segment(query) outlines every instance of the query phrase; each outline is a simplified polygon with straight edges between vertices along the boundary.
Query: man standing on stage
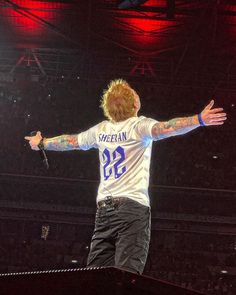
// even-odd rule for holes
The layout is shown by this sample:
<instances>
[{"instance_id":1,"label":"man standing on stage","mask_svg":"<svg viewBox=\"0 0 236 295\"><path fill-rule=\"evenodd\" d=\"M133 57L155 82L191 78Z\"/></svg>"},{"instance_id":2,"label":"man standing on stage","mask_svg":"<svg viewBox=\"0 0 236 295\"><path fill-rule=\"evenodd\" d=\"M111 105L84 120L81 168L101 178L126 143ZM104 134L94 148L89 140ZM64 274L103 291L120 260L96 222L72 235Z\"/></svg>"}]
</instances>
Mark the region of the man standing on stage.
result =
<instances>
[{"instance_id":1,"label":"man standing on stage","mask_svg":"<svg viewBox=\"0 0 236 295\"><path fill-rule=\"evenodd\" d=\"M112 266L141 274L144 268L148 252L150 237L150 208L148 192L149 178L149 171L152 143L157 140L163 139L172 136L184 134L200 126L217 125L222 125L227 118L222 108L213 108L214 103L213 99L200 114L181 118L176 118L166 122L159 122L153 119L138 115L141 106L139 97L126 81L120 79L112 81L104 92L101 105L108 120L102 122L84 132L73 135L63 135L51 138L42 138L39 130L35 136L25 137L29 142L33 150L38 150L38 144L43 144L45 150L61 151L76 150L87 150L93 148L99 149L100 169L100 183L97 198L97 208L94 233L92 238L87 267Z\"/></svg>"}]
</instances>

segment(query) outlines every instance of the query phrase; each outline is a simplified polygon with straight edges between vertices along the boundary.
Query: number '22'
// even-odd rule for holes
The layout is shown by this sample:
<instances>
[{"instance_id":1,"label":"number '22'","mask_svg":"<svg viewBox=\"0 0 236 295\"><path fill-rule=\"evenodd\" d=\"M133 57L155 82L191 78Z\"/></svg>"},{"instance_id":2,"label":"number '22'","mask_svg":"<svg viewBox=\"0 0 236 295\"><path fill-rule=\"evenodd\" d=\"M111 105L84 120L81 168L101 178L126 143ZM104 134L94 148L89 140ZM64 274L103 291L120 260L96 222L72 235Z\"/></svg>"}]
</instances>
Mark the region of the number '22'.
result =
<instances>
[{"instance_id":1,"label":"number '22'","mask_svg":"<svg viewBox=\"0 0 236 295\"><path fill-rule=\"evenodd\" d=\"M112 174L114 171L114 175L116 179L120 177L126 170L126 166L120 167L121 163L125 160L125 156L124 149L120 146L119 146L112 152L110 152L107 148L103 150L102 156L105 163L103 167L104 179L105 180L107 180ZM113 167L111 167L108 169L109 164L111 163L111 158L114 162L115 160Z\"/></svg>"}]
</instances>

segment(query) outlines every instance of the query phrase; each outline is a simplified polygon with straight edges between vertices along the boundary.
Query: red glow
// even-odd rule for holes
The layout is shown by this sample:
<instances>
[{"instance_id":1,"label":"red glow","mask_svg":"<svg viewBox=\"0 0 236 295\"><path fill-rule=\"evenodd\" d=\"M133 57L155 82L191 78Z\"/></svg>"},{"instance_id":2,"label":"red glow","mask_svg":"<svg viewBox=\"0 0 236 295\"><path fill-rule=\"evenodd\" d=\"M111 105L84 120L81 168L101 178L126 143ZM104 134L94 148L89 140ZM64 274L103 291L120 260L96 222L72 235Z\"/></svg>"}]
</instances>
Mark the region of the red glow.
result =
<instances>
[{"instance_id":1,"label":"red glow","mask_svg":"<svg viewBox=\"0 0 236 295\"><path fill-rule=\"evenodd\" d=\"M168 29L169 30L171 25L173 25L173 21L165 20L159 20L154 18L152 12L144 13L150 18L144 18L136 17L139 15L135 14L134 13L133 17L126 18L124 17L126 13L130 13L124 11L123 14L122 18L120 20L121 24L117 23L117 26L128 27L133 41L144 49L149 47L150 45L157 44L163 41L162 35L164 31Z\"/></svg>"},{"instance_id":2,"label":"red glow","mask_svg":"<svg viewBox=\"0 0 236 295\"><path fill-rule=\"evenodd\" d=\"M134 27L134 31L136 29L140 31L140 33L149 34L156 32L162 31L162 30L167 28L171 23L171 21L157 20L148 19L144 19L130 18L131 19L127 19L126 22Z\"/></svg>"},{"instance_id":3,"label":"red glow","mask_svg":"<svg viewBox=\"0 0 236 295\"><path fill-rule=\"evenodd\" d=\"M166 14L165 10L167 7L167 0L150 0L141 6L147 8L141 11L129 10L124 10L120 12L119 20L115 25L121 29L127 29L127 32L129 32L129 38L133 45L140 50L146 51L152 48L159 48L167 38L163 38L166 30L170 31L174 21L168 20L166 18Z\"/></svg>"},{"instance_id":4,"label":"red glow","mask_svg":"<svg viewBox=\"0 0 236 295\"><path fill-rule=\"evenodd\" d=\"M222 11L227 11L232 12L232 15L224 15L223 12L221 16L220 14L219 24L218 26L221 31L221 36L224 36L224 41L227 41L233 44L235 44L234 43L236 39L236 15L235 17L236 9L236 5L226 4L228 5L222 4L220 8L221 8ZM231 44L230 47L231 45L233 49L233 47Z\"/></svg>"},{"instance_id":5,"label":"red glow","mask_svg":"<svg viewBox=\"0 0 236 295\"><path fill-rule=\"evenodd\" d=\"M151 0L147 1L147 2L143 4L143 6L147 6L148 8L148 6L153 7L166 7L167 5L167 0L157 0L159 1L155 0Z\"/></svg>"},{"instance_id":6,"label":"red glow","mask_svg":"<svg viewBox=\"0 0 236 295\"><path fill-rule=\"evenodd\" d=\"M29 35L42 34L44 30L44 26L42 22L36 18L40 18L44 21L49 22L53 19L58 19L57 10L64 8L65 4L57 2L46 2L19 0L15 0L14 3L20 7L20 9L6 8L4 10L4 14L11 25L18 33L26 33Z\"/></svg>"}]
</instances>

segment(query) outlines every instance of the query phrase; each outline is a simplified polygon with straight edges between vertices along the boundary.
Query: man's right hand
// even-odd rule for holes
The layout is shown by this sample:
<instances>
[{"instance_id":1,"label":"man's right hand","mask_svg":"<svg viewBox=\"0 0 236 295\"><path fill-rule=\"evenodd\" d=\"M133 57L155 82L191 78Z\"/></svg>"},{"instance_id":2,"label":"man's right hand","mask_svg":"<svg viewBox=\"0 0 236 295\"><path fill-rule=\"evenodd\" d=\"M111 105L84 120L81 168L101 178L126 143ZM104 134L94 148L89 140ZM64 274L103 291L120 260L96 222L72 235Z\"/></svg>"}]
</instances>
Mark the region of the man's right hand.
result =
<instances>
[{"instance_id":1,"label":"man's right hand","mask_svg":"<svg viewBox=\"0 0 236 295\"><path fill-rule=\"evenodd\" d=\"M36 135L32 136L25 136L24 138L29 141L29 143L31 147L31 149L35 150L39 150L38 146L40 142L42 139L41 132L39 131L37 131Z\"/></svg>"}]
</instances>

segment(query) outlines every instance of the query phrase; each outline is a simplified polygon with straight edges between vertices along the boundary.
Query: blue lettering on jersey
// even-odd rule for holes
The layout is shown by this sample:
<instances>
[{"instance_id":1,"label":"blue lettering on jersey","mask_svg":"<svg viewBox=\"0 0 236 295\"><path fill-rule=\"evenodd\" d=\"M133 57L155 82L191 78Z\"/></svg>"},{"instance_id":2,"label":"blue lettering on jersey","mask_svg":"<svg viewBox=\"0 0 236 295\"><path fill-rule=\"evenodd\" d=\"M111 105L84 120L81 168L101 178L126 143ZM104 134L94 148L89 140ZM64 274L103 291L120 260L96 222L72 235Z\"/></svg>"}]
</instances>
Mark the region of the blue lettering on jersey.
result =
<instances>
[{"instance_id":1,"label":"blue lettering on jersey","mask_svg":"<svg viewBox=\"0 0 236 295\"><path fill-rule=\"evenodd\" d=\"M127 139L127 132L121 132L114 134L110 134L100 133L99 136L99 142L117 142L126 141Z\"/></svg>"},{"instance_id":2,"label":"blue lettering on jersey","mask_svg":"<svg viewBox=\"0 0 236 295\"><path fill-rule=\"evenodd\" d=\"M107 169L107 167L110 163L111 162L110 155L110 151L109 153L108 149L106 149L103 151L102 158L103 156L103 160L105 163L103 167L104 179L107 180L110 176L112 173L112 169L110 168L111 169Z\"/></svg>"},{"instance_id":3,"label":"blue lettering on jersey","mask_svg":"<svg viewBox=\"0 0 236 295\"><path fill-rule=\"evenodd\" d=\"M124 149L120 146L119 146L113 151L109 151L106 147L104 150L102 154L103 159L104 163L103 168L103 172L104 180L106 180L112 175L117 179L121 177L126 171L126 167L123 162L125 161L125 154ZM110 164L112 160L113 162L113 163L110 168Z\"/></svg>"}]
</instances>

